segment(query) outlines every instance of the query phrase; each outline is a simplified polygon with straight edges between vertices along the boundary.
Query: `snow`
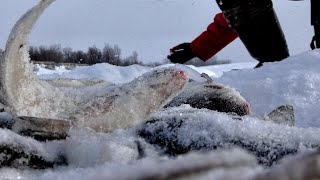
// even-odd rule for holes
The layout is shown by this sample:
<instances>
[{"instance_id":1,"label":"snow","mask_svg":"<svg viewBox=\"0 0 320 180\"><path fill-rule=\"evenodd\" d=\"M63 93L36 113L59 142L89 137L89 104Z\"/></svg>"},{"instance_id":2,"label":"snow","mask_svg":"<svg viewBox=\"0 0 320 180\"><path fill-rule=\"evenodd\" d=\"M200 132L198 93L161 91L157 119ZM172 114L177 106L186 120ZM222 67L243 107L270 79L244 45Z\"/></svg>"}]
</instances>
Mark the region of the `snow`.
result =
<instances>
[{"instance_id":1,"label":"snow","mask_svg":"<svg viewBox=\"0 0 320 180\"><path fill-rule=\"evenodd\" d=\"M241 122L236 121L224 114L220 114L207 110L197 110L185 105L170 109L171 113L177 113L183 118L189 118L189 122L181 131L179 141L185 144L193 142L206 143L222 140L226 136L235 138L242 137L258 142L264 139L271 139L283 143L289 147L296 143L319 144L320 124L318 105L320 98L320 50L314 50L291 57L281 62L269 63L258 69L252 69L256 63L242 63L203 67L176 65L176 68L185 70L190 78L199 81L204 81L198 74L205 72L217 82L236 88L251 105L253 116L247 117ZM119 129L110 134L102 133L96 133L88 129L75 129L71 131L66 141L59 142L46 142L45 145L32 142L31 144L48 153L53 158L56 152L61 150L66 156L70 165L46 170L40 170L4 168L0 170L0 179L103 179L138 179L154 177L165 177L169 174L192 169L206 165L210 167L208 173L201 173L197 179L210 179L233 178L248 179L266 170L257 164L254 156L238 149L219 152L214 151L207 154L194 154L184 155L176 159L170 159L160 154L158 147L148 144L135 134L135 128L129 129ZM80 79L99 79L115 84L121 84L129 82L143 74L157 68L172 67L172 64L154 68L135 65L127 67L119 67L107 64L98 64L93 66L83 67L78 67L72 70L63 70L59 69L51 71L38 67L37 75L42 79L57 79L61 78ZM289 127L261 121L264 116L276 107L285 104L294 105L296 121L296 127ZM9 131L3 131L0 142L13 141ZM141 160L137 143L141 144L145 149L144 156ZM170 113L160 111L154 115L165 119ZM215 132L215 139L209 139L213 136L212 132ZM208 138L204 140L198 138L204 136ZM24 144L29 144L29 138ZM216 157L214 162L210 157Z\"/></svg>"},{"instance_id":2,"label":"snow","mask_svg":"<svg viewBox=\"0 0 320 180\"><path fill-rule=\"evenodd\" d=\"M98 133L89 128L87 124L80 127L72 127L68 133L66 140L56 141L39 142L34 139L21 136L9 130L0 129L0 148L10 148L16 151L22 150L25 154L32 156L40 156L49 161L60 160L61 156L66 158L68 165L58 165L51 169L41 170L36 170L29 168L23 168L24 163L29 161L27 157L12 157L17 159L12 165L20 168L0 168L0 179L147 179L191 178L196 179L254 179L258 176L276 175L277 179L293 176L298 179L303 176L308 177L308 168L315 172L320 170L319 154L315 153L308 154L309 150L319 147L320 120L318 110L320 72L319 68L320 50L315 50L291 57L284 61L266 64L261 69L252 69L257 62L201 67L168 64L153 68L136 65L127 67L119 67L106 64L101 64L85 67L80 67L70 70L62 66L52 70L48 70L38 65L34 67L36 76L27 68L28 56L25 45L22 49L20 44L27 44L27 36L37 18L41 14L41 9L35 10L34 17L30 11L17 24L10 35L5 56L1 68L5 70L2 75L5 87L6 94L2 94L12 101L19 99L27 105L16 111L20 113L34 107L34 117L51 117L45 109L56 108L58 117L64 111L72 111L72 106L61 103L70 98L72 103L82 107L78 102L95 102L99 100L96 95L95 86L83 88L89 81L94 84L104 82L99 91L103 92L109 87L115 87L114 93L121 91L119 100L112 117L115 123L119 123L118 129L108 133ZM153 100L154 95L148 91L150 86L142 86L142 84L151 85L167 91L181 88L169 77L178 77L177 73L168 74L168 78L147 73L163 67L177 68L185 71L189 78L195 81L206 81L199 73L206 73L217 82L237 89L252 106L252 116L243 117L242 121L234 120L230 115L204 109L195 109L187 105L159 110L150 117L164 120L155 125L146 126L142 124L132 127L135 120L142 122L146 120L139 117L135 119L124 113L130 111L132 115L139 115L144 108L152 107L161 100ZM162 134L167 140L190 149L204 150L200 152L191 152L174 158L163 154L164 149L159 146L150 144L136 133L143 127L159 136L157 128L162 128ZM294 106L296 123L295 127L291 127L261 120L276 106L287 104ZM269 168L257 163L278 158L279 145L285 151L291 148L297 151L304 158L295 160ZM64 87L70 78L69 89L85 89L79 97L76 90L70 90L68 94L55 92L58 87L54 88L42 81L36 78L53 82ZM94 116L83 116L81 109L70 114L82 117L84 121L89 124L98 120L105 121L105 116L99 119ZM257 154L249 153L247 149L229 148L237 141L256 148ZM165 128L170 127L170 119L183 122L178 129L170 130ZM13 123L10 114L2 113L0 118ZM0 157L1 163L12 156L2 151ZM133 95L126 93L132 91L131 87L142 87ZM36 97L40 105L28 104ZM132 104L133 96L143 97ZM167 86L161 81L172 82L172 86ZM223 147L217 150L211 150L210 146ZM97 108L89 104L93 114ZM158 80L162 86L151 84ZM291 163L298 171L292 172ZM38 82L46 85L38 88ZM110 95L108 91L99 97ZM130 128L125 127L126 123L130 124ZM121 89L129 89L122 93ZM271 173L274 168L277 173ZM267 151L267 156L262 155ZM75 81L79 79L85 81Z\"/></svg>"},{"instance_id":3,"label":"snow","mask_svg":"<svg viewBox=\"0 0 320 180\"><path fill-rule=\"evenodd\" d=\"M299 127L320 127L319 113L317 112L319 100L320 76L318 67L319 61L319 50L314 51L310 51L301 55L298 55L291 57L286 61L267 64L261 69L231 72L220 78L219 81L225 84L227 84L239 90L242 94L251 104L254 113L261 116L265 113L270 112L275 107L284 104L292 104L296 110L296 125Z\"/></svg>"},{"instance_id":4,"label":"snow","mask_svg":"<svg viewBox=\"0 0 320 180\"><path fill-rule=\"evenodd\" d=\"M55 67L55 69L54 70L48 69L45 68L45 65L37 64L34 65L34 70L37 75L49 75L54 74L53 77L55 74L59 74L59 75L63 73L64 72L68 71L65 66L59 66Z\"/></svg>"},{"instance_id":5,"label":"snow","mask_svg":"<svg viewBox=\"0 0 320 180\"><path fill-rule=\"evenodd\" d=\"M135 78L142 74L151 70L151 68L137 65L133 65L128 67L116 67L109 64L103 63L101 64L85 67L78 67L75 69L71 71L65 70L66 69L62 66L53 71L51 70L46 70L43 68L39 68L39 71L37 71L37 75L38 73L40 79L55 79L58 74L60 78L77 79L97 79L118 84L126 83L131 81Z\"/></svg>"}]
</instances>

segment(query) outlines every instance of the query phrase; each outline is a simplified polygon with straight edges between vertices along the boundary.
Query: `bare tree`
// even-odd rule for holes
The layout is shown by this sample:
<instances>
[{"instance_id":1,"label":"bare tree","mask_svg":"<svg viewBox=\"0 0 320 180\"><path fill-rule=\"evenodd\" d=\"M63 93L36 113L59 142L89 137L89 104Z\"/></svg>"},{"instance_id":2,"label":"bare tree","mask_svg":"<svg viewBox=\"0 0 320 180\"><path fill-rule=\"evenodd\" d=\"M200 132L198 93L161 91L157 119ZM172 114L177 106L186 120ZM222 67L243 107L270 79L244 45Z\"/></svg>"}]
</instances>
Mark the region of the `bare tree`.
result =
<instances>
[{"instance_id":1,"label":"bare tree","mask_svg":"<svg viewBox=\"0 0 320 180\"><path fill-rule=\"evenodd\" d=\"M113 47L112 48L109 44L105 44L105 45L102 51L102 62L104 62L115 65L120 65L120 61L121 49L116 45Z\"/></svg>"},{"instance_id":2,"label":"bare tree","mask_svg":"<svg viewBox=\"0 0 320 180\"><path fill-rule=\"evenodd\" d=\"M88 61L87 58L88 60L87 54L82 51L78 51L75 53L75 57L78 63L86 64L84 63Z\"/></svg>"},{"instance_id":3,"label":"bare tree","mask_svg":"<svg viewBox=\"0 0 320 180\"><path fill-rule=\"evenodd\" d=\"M31 46L30 45L29 50L30 59L34 61L41 61L41 60L38 48L36 47Z\"/></svg>"},{"instance_id":4,"label":"bare tree","mask_svg":"<svg viewBox=\"0 0 320 180\"><path fill-rule=\"evenodd\" d=\"M122 64L120 65L124 66L128 66L134 64L143 64L139 62L138 59L138 54L135 50L132 54L133 55L131 55L123 60L122 59Z\"/></svg>"},{"instance_id":5,"label":"bare tree","mask_svg":"<svg viewBox=\"0 0 320 180\"><path fill-rule=\"evenodd\" d=\"M101 50L96 47L97 46L91 46L93 47L89 47L88 50L87 54L88 60L89 61L85 63L87 64L93 64L100 63L102 58L102 54Z\"/></svg>"},{"instance_id":6,"label":"bare tree","mask_svg":"<svg viewBox=\"0 0 320 180\"><path fill-rule=\"evenodd\" d=\"M76 58L75 60L72 48L68 47L62 49L63 57L64 60L62 60L66 63L76 63Z\"/></svg>"},{"instance_id":7,"label":"bare tree","mask_svg":"<svg viewBox=\"0 0 320 180\"><path fill-rule=\"evenodd\" d=\"M41 61L47 61L61 63L64 61L62 50L60 45L53 45L49 47L41 46L37 49L33 48L32 50L30 47L29 52L33 51L36 54L38 54L37 51L39 51L39 57L40 58L34 57L31 58L38 59Z\"/></svg>"},{"instance_id":8,"label":"bare tree","mask_svg":"<svg viewBox=\"0 0 320 180\"><path fill-rule=\"evenodd\" d=\"M119 46L118 45L114 45L113 49L114 53L114 58L115 59L111 60L111 64L115 65L119 65L117 66L121 65L121 58L120 60L121 56L121 50Z\"/></svg>"}]
</instances>

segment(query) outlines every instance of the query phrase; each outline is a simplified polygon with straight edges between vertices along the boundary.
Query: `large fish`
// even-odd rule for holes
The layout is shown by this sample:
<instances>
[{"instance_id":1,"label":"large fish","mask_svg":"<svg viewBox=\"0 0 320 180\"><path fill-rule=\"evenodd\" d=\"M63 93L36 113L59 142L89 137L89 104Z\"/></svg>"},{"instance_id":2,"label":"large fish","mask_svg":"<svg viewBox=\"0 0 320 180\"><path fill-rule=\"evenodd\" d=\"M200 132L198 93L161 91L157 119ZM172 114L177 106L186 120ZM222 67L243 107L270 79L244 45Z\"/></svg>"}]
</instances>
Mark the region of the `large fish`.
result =
<instances>
[{"instance_id":1,"label":"large fish","mask_svg":"<svg viewBox=\"0 0 320 180\"><path fill-rule=\"evenodd\" d=\"M316 134L320 134L319 129L292 127L294 121L293 106L287 105L276 109L266 118L259 118L251 116L246 116L242 117L203 109L200 110L188 107L169 108L156 113L144 124L137 128L137 132L141 137L145 138L147 142L162 147L164 153L174 156L192 151L208 151L214 149L228 149L234 147L240 147L247 150L256 155L260 164L267 166L271 166L279 160L288 155L297 154L300 150L320 148L320 141Z\"/></svg>"},{"instance_id":2,"label":"large fish","mask_svg":"<svg viewBox=\"0 0 320 180\"><path fill-rule=\"evenodd\" d=\"M183 104L188 104L194 108L203 109L208 109L220 112L232 113L236 114L240 116L248 115L251 113L250 104L241 96L239 92L232 88L224 85L212 82L205 83L201 82L191 81L182 92L164 107L170 107L179 106Z\"/></svg>"},{"instance_id":3,"label":"large fish","mask_svg":"<svg viewBox=\"0 0 320 180\"><path fill-rule=\"evenodd\" d=\"M112 86L108 83L97 83L96 85L81 87L83 88L73 87L55 86L51 83L39 80L33 72L29 59L27 41L33 26L43 12L54 0L43 0L20 18L13 28L7 42L5 51L1 57L0 64L0 101L4 106L6 111L10 113L15 117L24 117L16 125L18 129L23 130L33 124L32 128L36 131L50 131L58 134L65 133L71 126L78 127L88 127L100 132L109 132L117 128L126 128L131 127L142 121L152 113L158 110L166 104L182 90L188 81L184 71L166 68L156 70L143 75L137 78L131 82L120 86Z\"/></svg>"},{"instance_id":4,"label":"large fish","mask_svg":"<svg viewBox=\"0 0 320 180\"><path fill-rule=\"evenodd\" d=\"M226 85L220 84L216 82L210 77L205 73L200 74L200 73L187 66L179 65L175 65L175 68L183 69L187 73L189 77L189 82L182 92L164 107L170 107L179 106L183 104L188 104L193 107L199 109L208 109L220 112L232 113L241 116L247 115L251 114L250 104L241 96L240 92L233 88Z\"/></svg>"}]
</instances>

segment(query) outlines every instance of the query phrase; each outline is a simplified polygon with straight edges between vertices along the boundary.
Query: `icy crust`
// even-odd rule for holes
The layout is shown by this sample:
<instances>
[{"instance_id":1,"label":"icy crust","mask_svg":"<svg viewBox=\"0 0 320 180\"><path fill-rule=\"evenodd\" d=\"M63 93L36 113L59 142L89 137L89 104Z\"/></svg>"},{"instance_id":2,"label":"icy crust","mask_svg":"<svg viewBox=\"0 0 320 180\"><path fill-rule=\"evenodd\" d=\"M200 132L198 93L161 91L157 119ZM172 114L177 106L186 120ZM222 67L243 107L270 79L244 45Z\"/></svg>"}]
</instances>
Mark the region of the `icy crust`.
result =
<instances>
[{"instance_id":1,"label":"icy crust","mask_svg":"<svg viewBox=\"0 0 320 180\"><path fill-rule=\"evenodd\" d=\"M273 164L286 155L295 154L305 150L319 147L320 143L319 135L320 129L316 128L305 128L291 127L275 124L255 118L247 116L243 117L242 120L235 120L229 115L207 110L201 110L185 107L179 107L160 111L150 118L147 123L138 128L138 134L152 144L158 145L163 148L165 153L175 155L185 153L194 150L206 151L214 149L228 149L237 146L246 149L257 156L260 163L269 166Z\"/></svg>"}]
</instances>

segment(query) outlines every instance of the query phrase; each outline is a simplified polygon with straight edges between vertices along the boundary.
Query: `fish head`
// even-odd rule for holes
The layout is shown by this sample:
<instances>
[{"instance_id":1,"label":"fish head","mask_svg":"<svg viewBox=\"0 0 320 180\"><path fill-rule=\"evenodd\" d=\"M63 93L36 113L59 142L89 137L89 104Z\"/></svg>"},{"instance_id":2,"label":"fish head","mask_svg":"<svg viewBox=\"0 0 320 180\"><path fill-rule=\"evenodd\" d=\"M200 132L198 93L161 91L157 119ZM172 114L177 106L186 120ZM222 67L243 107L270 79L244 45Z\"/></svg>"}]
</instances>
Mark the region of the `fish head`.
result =
<instances>
[{"instance_id":1,"label":"fish head","mask_svg":"<svg viewBox=\"0 0 320 180\"><path fill-rule=\"evenodd\" d=\"M150 94L153 99L152 95L154 94L156 99L152 101L157 102L166 103L170 101L176 96L184 89L187 84L188 80L188 78L185 72L181 70L177 69L169 68L160 68L144 74L140 77L135 80L135 81L139 81L138 86L142 86L141 90L142 89L144 88L148 90L149 96Z\"/></svg>"},{"instance_id":2,"label":"fish head","mask_svg":"<svg viewBox=\"0 0 320 180\"><path fill-rule=\"evenodd\" d=\"M202 95L206 100L207 106L208 104L208 109L212 109L220 112L233 113L238 114L236 115L242 116L251 114L251 108L249 103L243 98L239 92L232 88L218 84L207 84L209 85L204 85L205 90L203 94Z\"/></svg>"}]
</instances>

